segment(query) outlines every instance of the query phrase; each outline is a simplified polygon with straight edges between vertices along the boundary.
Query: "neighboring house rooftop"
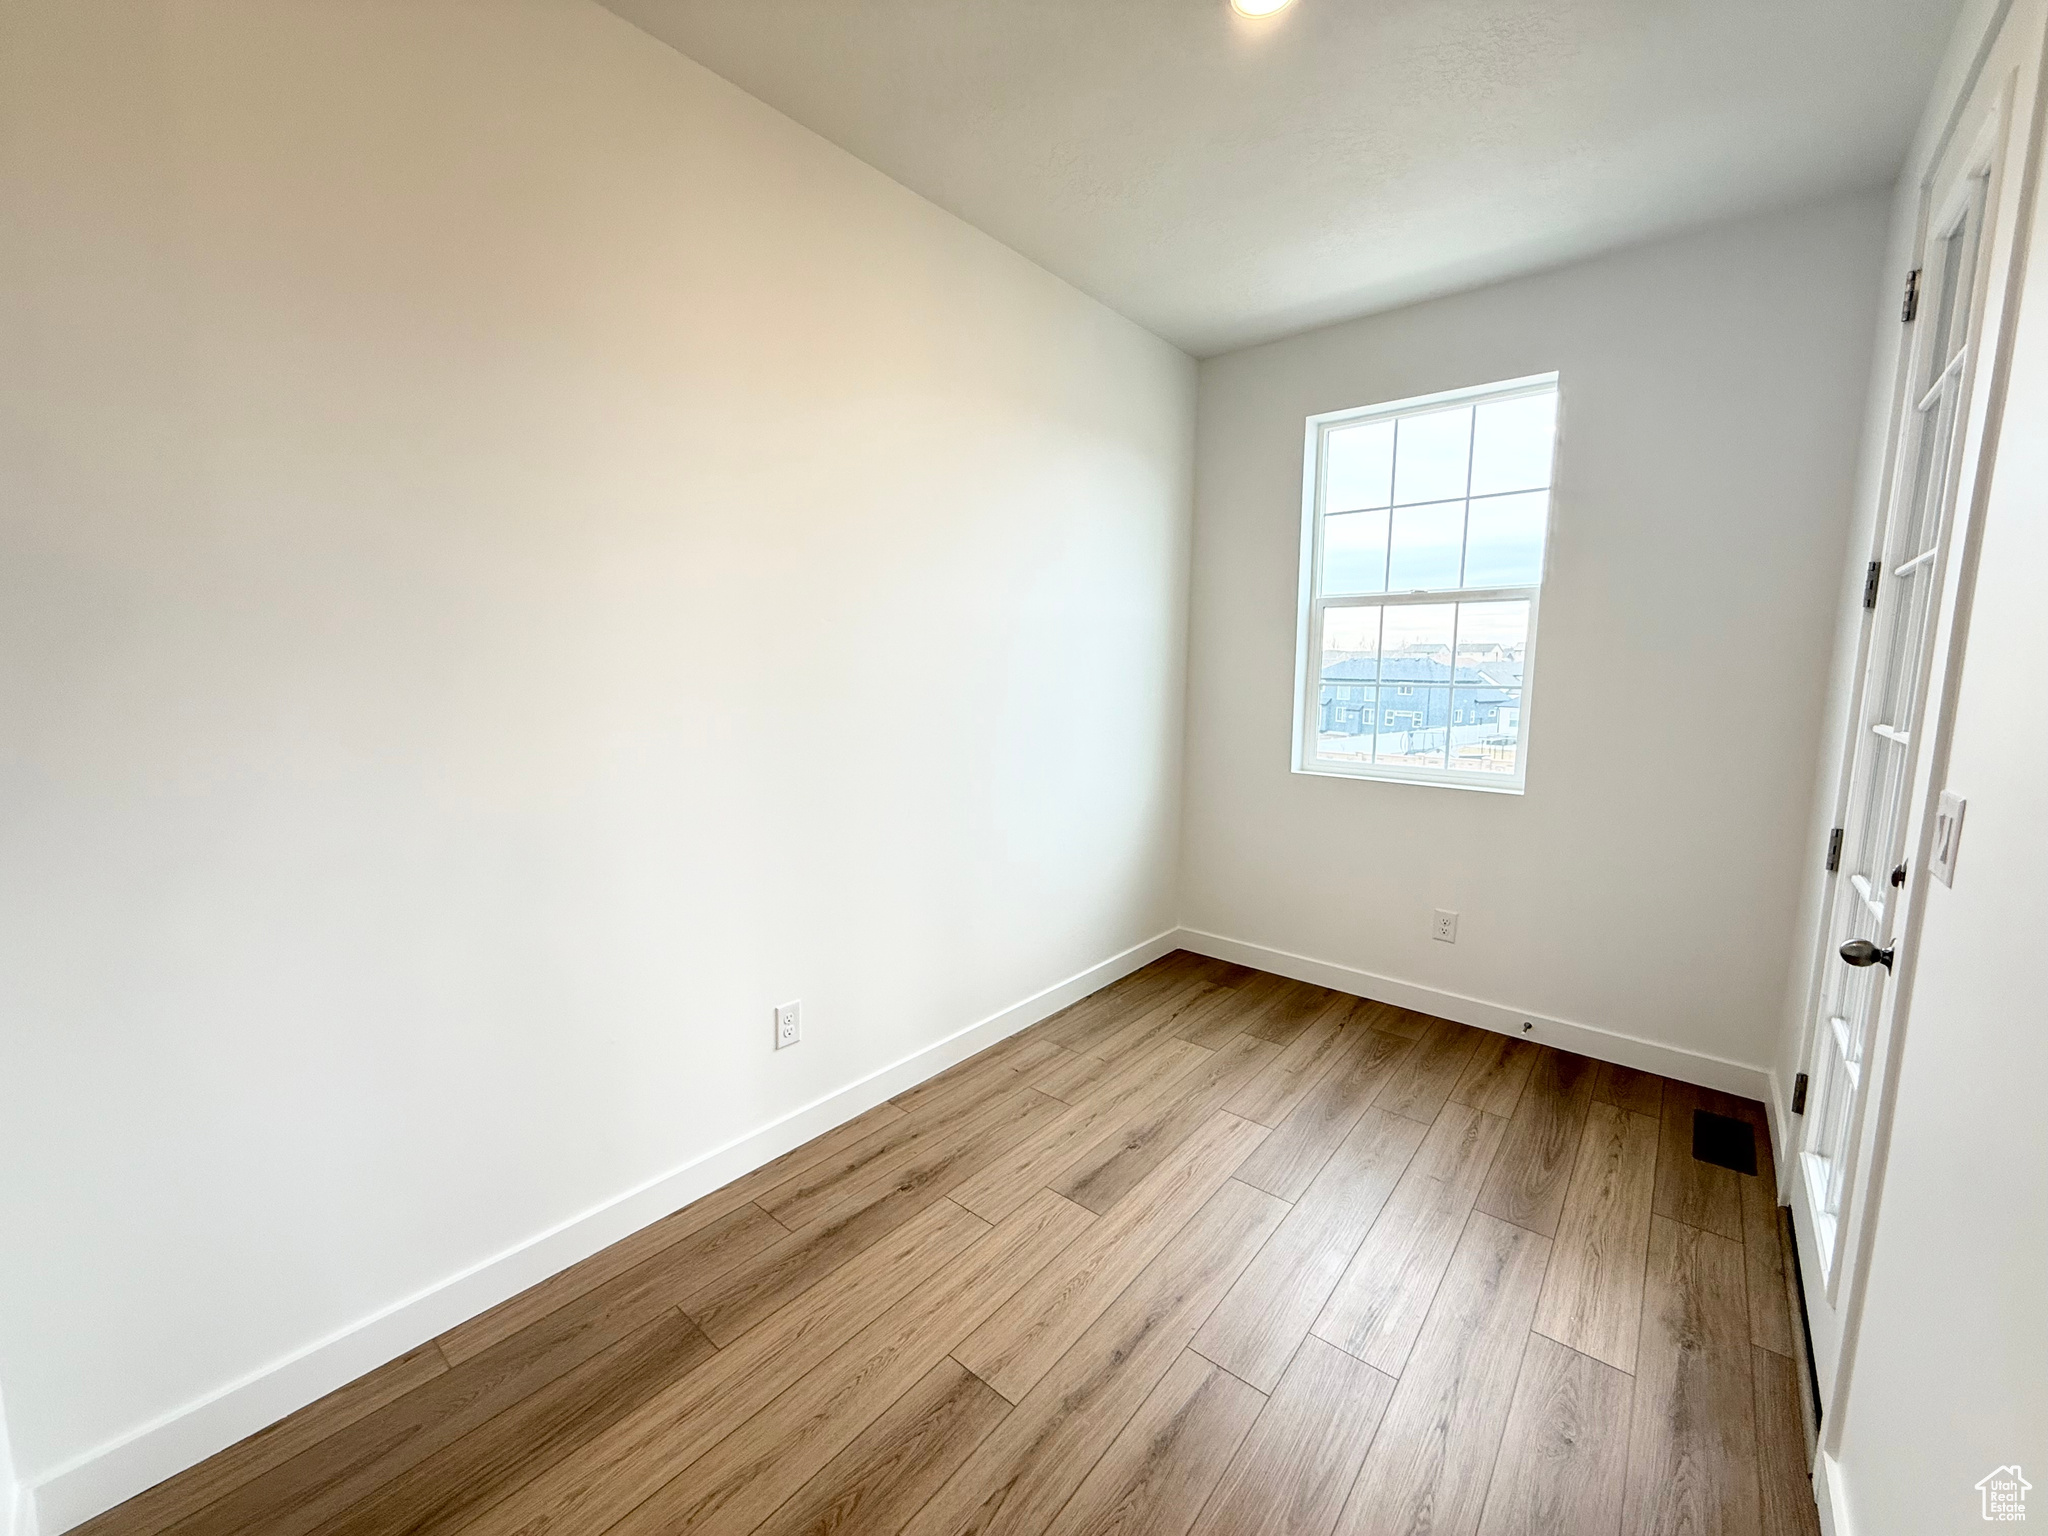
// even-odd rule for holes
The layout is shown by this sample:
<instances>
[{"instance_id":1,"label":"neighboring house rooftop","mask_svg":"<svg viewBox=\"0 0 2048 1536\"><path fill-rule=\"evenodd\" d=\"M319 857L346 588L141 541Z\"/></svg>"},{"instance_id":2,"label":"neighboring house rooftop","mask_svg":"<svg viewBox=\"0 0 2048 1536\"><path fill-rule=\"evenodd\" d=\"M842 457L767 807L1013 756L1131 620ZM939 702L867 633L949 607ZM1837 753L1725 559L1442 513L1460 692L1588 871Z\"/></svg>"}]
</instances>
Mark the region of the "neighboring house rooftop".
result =
<instances>
[{"instance_id":1,"label":"neighboring house rooftop","mask_svg":"<svg viewBox=\"0 0 2048 1536\"><path fill-rule=\"evenodd\" d=\"M1323 681L1371 681L1377 676L1380 681L1401 684L1451 684L1509 689L1522 686L1523 665L1519 659L1483 662L1461 662L1454 672L1445 661L1414 657L1390 656L1375 660L1368 656L1324 665L1320 675Z\"/></svg>"}]
</instances>

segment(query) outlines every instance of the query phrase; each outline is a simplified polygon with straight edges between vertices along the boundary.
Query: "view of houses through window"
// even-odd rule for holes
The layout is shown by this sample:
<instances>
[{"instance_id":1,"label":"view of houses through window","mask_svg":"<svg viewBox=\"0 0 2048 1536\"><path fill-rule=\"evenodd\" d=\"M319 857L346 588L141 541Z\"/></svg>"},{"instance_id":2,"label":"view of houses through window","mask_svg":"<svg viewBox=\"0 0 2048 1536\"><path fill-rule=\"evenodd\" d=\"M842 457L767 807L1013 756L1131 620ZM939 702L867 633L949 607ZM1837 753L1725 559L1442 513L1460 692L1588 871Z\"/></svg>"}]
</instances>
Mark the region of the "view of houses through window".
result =
<instances>
[{"instance_id":1,"label":"view of houses through window","mask_svg":"<svg viewBox=\"0 0 2048 1536\"><path fill-rule=\"evenodd\" d=\"M1527 688L1548 517L1557 403L1556 378L1548 377L1310 419L1314 482L1306 500L1305 660L1296 766L1307 771L1519 788L1523 778Z\"/></svg>"}]
</instances>

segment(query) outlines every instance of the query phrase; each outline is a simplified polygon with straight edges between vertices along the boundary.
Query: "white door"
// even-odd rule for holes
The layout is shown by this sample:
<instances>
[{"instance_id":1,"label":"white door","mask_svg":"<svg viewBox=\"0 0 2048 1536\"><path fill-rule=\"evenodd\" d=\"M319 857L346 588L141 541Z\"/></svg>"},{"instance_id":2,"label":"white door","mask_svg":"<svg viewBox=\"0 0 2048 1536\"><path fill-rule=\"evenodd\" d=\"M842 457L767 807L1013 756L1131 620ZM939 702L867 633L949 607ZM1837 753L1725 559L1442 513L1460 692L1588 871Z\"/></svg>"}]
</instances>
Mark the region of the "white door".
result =
<instances>
[{"instance_id":1,"label":"white door","mask_svg":"<svg viewBox=\"0 0 2048 1536\"><path fill-rule=\"evenodd\" d=\"M1838 860L1816 961L1804 1067L1809 1079L1803 1117L1794 1121L1791 1202L1822 1405L1833 1400L1865 1227L1881 1167L1883 1082L1903 998L1909 993L1914 882L1922 876L1932 738L1944 722L1952 642L1967 605L1958 588L1968 561L1954 558L1966 539L2002 377L2002 326L2015 263L2013 189L2023 184L2036 72L2023 44L2039 49L2037 6L2016 6L1926 174L1917 285L1890 445L1886 500L1871 564L1862 664L1845 747Z\"/></svg>"}]
</instances>

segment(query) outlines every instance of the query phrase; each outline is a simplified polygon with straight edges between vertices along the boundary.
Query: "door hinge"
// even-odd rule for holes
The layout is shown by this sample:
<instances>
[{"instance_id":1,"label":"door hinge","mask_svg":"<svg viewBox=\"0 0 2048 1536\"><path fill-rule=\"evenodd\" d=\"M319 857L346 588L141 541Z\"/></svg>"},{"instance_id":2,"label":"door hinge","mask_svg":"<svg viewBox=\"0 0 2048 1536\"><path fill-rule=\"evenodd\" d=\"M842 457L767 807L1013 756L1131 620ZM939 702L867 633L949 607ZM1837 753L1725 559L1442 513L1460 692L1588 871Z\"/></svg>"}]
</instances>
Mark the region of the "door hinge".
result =
<instances>
[{"instance_id":1,"label":"door hinge","mask_svg":"<svg viewBox=\"0 0 2048 1536\"><path fill-rule=\"evenodd\" d=\"M1862 604L1866 610L1875 608L1882 567L1882 562L1873 560L1868 564Z\"/></svg>"},{"instance_id":2,"label":"door hinge","mask_svg":"<svg viewBox=\"0 0 2048 1536\"><path fill-rule=\"evenodd\" d=\"M1804 1114L1808 1085L1808 1074L1802 1072L1796 1075L1791 1103L1791 1111L1795 1114Z\"/></svg>"},{"instance_id":3,"label":"door hinge","mask_svg":"<svg viewBox=\"0 0 2048 1536\"><path fill-rule=\"evenodd\" d=\"M1901 314L1903 323L1911 324L1916 318L1919 299L1919 289L1920 269L1913 269L1908 275L1905 285Z\"/></svg>"},{"instance_id":4,"label":"door hinge","mask_svg":"<svg viewBox=\"0 0 2048 1536\"><path fill-rule=\"evenodd\" d=\"M1844 832L1844 828L1836 827L1830 833L1825 867L1827 872L1833 873L1838 871Z\"/></svg>"}]
</instances>

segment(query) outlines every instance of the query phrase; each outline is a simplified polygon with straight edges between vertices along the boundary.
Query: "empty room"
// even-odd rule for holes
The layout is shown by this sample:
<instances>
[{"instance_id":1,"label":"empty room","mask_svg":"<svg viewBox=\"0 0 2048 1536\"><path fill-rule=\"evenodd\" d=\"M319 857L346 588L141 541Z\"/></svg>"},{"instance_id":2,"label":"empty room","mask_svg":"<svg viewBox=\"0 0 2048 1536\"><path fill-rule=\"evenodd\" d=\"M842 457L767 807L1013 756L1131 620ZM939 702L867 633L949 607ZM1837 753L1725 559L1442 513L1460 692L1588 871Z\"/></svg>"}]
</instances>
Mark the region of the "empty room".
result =
<instances>
[{"instance_id":1,"label":"empty room","mask_svg":"<svg viewBox=\"0 0 2048 1536\"><path fill-rule=\"evenodd\" d=\"M2048 939L2048 0L0 0L0 1536L1938 1536L2024 1522L2048 1456L2048 1020L2036 952Z\"/></svg>"}]
</instances>

